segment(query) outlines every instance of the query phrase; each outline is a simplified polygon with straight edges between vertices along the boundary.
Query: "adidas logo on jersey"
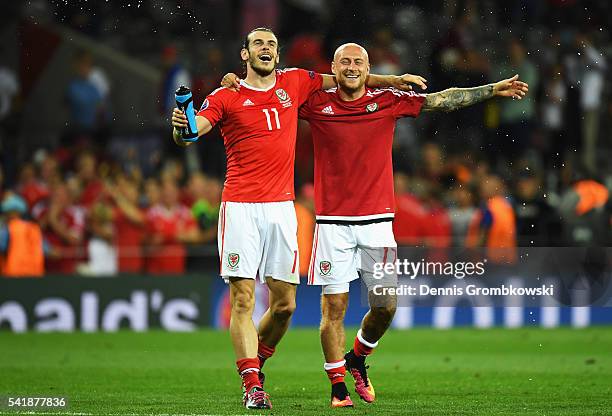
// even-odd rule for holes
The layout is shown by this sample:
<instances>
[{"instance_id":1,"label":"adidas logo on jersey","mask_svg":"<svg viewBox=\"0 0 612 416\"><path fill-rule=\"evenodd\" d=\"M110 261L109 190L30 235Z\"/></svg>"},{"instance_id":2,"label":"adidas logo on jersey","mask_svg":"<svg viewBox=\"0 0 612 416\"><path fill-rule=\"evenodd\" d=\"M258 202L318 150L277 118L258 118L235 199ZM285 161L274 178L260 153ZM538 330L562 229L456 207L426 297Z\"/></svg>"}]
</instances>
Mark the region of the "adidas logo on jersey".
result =
<instances>
[{"instance_id":1,"label":"adidas logo on jersey","mask_svg":"<svg viewBox=\"0 0 612 416\"><path fill-rule=\"evenodd\" d=\"M254 104L251 100L247 98L243 103L243 106L253 106Z\"/></svg>"},{"instance_id":2,"label":"adidas logo on jersey","mask_svg":"<svg viewBox=\"0 0 612 416\"><path fill-rule=\"evenodd\" d=\"M333 115L334 113L334 112L331 106L327 106L321 110L322 113L329 114Z\"/></svg>"}]
</instances>

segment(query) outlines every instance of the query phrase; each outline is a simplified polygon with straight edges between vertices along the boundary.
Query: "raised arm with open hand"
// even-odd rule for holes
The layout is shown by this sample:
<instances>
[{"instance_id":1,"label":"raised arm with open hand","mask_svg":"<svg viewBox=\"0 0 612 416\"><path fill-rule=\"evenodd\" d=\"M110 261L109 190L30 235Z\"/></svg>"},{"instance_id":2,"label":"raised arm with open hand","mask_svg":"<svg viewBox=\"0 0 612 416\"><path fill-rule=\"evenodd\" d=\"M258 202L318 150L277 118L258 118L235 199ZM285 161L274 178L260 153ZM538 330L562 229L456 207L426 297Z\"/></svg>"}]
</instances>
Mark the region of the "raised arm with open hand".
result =
<instances>
[{"instance_id":1,"label":"raised arm with open hand","mask_svg":"<svg viewBox=\"0 0 612 416\"><path fill-rule=\"evenodd\" d=\"M514 99L521 99L528 91L528 84L519 80L518 74L510 78L506 79L499 82L471 88L451 88L435 93L427 94L423 105L423 111L443 111L448 112L470 106L495 96L510 97Z\"/></svg>"}]
</instances>

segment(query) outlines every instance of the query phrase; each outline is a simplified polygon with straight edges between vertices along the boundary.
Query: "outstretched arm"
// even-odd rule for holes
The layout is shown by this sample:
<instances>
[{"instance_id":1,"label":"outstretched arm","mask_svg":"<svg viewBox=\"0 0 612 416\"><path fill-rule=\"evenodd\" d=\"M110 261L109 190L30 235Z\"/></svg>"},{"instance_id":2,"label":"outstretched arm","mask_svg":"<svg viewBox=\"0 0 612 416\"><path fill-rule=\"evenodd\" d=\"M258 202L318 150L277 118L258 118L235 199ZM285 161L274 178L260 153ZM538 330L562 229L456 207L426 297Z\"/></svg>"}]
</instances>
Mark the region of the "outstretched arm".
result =
<instances>
[{"instance_id":1,"label":"outstretched arm","mask_svg":"<svg viewBox=\"0 0 612 416\"><path fill-rule=\"evenodd\" d=\"M450 88L436 93L426 94L424 103L422 109L424 111L443 111L448 112L467 107L496 96L510 97L514 99L521 99L528 91L528 84L518 80L518 74L514 77L491 84L470 88Z\"/></svg>"}]
</instances>

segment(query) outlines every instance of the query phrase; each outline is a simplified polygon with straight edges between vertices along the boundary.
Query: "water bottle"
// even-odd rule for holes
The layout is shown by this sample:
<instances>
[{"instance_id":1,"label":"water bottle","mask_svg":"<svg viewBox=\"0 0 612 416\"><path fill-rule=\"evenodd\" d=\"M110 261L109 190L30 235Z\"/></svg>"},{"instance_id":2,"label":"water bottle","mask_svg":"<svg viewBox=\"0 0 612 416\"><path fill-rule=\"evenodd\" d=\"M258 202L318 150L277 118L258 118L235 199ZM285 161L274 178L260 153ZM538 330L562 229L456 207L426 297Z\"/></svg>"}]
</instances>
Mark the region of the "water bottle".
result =
<instances>
[{"instance_id":1,"label":"water bottle","mask_svg":"<svg viewBox=\"0 0 612 416\"><path fill-rule=\"evenodd\" d=\"M175 96L177 107L184 112L187 117L188 122L188 126L180 129L182 140L186 142L194 142L198 140L198 134L196 121L195 117L196 115L193 104L193 97L190 89L182 85L175 91Z\"/></svg>"}]
</instances>

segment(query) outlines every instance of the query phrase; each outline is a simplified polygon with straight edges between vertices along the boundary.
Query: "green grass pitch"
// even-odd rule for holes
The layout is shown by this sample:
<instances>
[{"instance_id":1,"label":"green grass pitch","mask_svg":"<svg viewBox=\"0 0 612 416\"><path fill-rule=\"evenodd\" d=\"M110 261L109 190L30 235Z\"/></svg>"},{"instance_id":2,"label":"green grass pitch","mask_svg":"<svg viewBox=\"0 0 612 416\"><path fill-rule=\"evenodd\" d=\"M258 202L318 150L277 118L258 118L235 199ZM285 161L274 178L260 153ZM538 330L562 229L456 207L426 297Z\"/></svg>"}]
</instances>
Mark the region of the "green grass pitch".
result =
<instances>
[{"instance_id":1,"label":"green grass pitch","mask_svg":"<svg viewBox=\"0 0 612 416\"><path fill-rule=\"evenodd\" d=\"M389 331L382 340L378 349L369 359L370 375L377 392L377 401L369 405L359 401L356 393L351 394L356 403L355 409L329 409L329 383L322 368L322 359L317 330L291 329L277 350L277 354L265 364L266 388L271 395L273 410L266 412L250 412L240 406L240 382L234 367L234 358L227 332L208 330L184 334L162 332L99 334L22 334L0 333L0 397L4 396L0 415L56 413L48 409L14 411L6 408L6 396L68 396L70 406L57 412L66 415L169 415L240 414L319 415L333 414L378 415L612 415L612 329L602 327L578 330L566 329L477 330L473 329ZM355 328L347 330L347 340L353 340ZM352 392L352 378L346 381Z\"/></svg>"}]
</instances>

